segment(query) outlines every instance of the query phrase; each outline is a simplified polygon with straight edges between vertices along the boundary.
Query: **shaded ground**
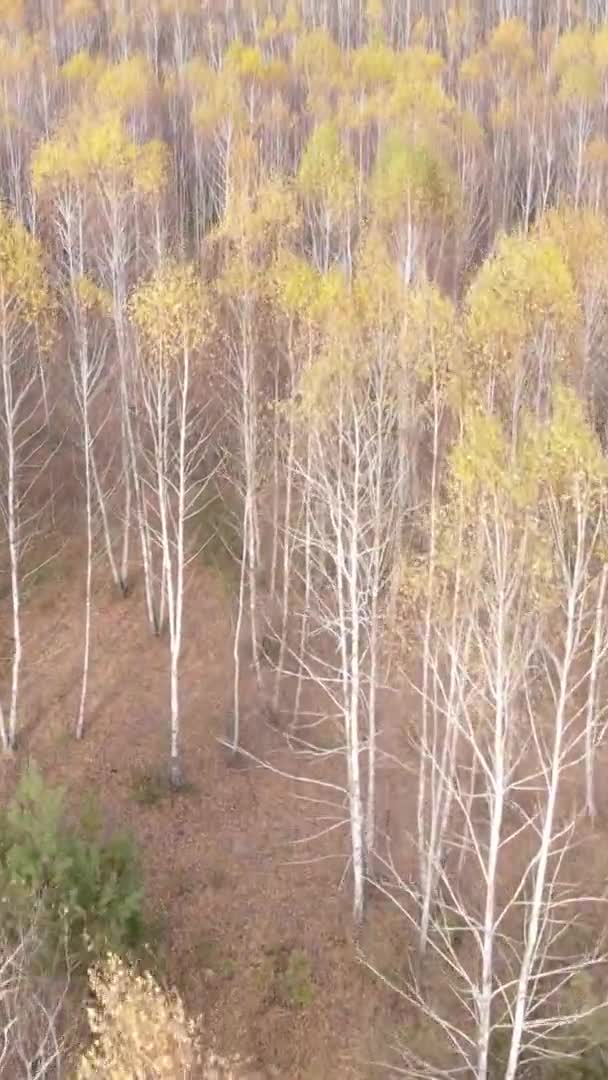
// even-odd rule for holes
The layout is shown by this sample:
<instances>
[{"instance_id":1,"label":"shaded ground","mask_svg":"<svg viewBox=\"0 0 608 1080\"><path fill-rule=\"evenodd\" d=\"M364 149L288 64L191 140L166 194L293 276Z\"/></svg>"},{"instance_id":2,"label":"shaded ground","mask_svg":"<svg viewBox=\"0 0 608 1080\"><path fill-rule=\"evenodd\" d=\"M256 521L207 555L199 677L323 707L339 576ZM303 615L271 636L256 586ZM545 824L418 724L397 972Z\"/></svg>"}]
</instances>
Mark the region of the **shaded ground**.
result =
<instances>
[{"instance_id":1,"label":"shaded ground","mask_svg":"<svg viewBox=\"0 0 608 1080\"><path fill-rule=\"evenodd\" d=\"M167 647L148 633L137 588L126 601L102 588L97 593L87 729L84 740L77 744L72 735L79 692L82 636L81 585L70 577L66 559L36 586L26 612L28 664L24 674L22 742L16 763L5 765L5 792L30 753L51 782L65 784L74 811L93 792L110 826L126 826L137 840L143 862L147 893L161 928L168 980L180 987L191 1010L202 1015L205 1038L223 1053L249 1056L261 1075L307 1080L378 1076L365 1062L385 1055L387 1040L404 1020L393 999L357 961L350 928L348 886L337 889L344 867L339 840L295 849L291 843L314 827L294 797L294 783L264 769L235 767L216 740L225 734L231 699L231 634L228 592L220 574L202 567L192 581L182 671L184 765L191 789L176 798L158 789L157 776L167 757ZM255 704L254 685L243 687L247 709L243 729L244 744L257 754L270 752L278 742ZM391 951L399 953L398 930L390 940L389 914L377 902L365 933L384 936ZM310 861L294 866L294 858Z\"/></svg>"}]
</instances>

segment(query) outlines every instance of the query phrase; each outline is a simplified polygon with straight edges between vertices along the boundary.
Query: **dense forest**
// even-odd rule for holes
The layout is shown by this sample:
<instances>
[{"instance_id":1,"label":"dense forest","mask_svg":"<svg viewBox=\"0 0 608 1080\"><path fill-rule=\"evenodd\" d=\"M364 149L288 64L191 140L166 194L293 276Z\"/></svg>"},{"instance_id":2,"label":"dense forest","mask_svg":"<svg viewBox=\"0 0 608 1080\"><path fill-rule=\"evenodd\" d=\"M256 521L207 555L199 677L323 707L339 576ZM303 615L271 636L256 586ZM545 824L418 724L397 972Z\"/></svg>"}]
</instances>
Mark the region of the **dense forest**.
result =
<instances>
[{"instance_id":1,"label":"dense forest","mask_svg":"<svg viewBox=\"0 0 608 1080\"><path fill-rule=\"evenodd\" d=\"M608 16L600 0L0 0L0 741L3 749L0 851L0 1073L8 1078L347 1077L380 1075L481 1080L590 1080L608 1075L605 755L608 632ZM153 849L161 821L250 782L282 794L284 858L304 867L311 911L335 894L349 958L326 993L327 1012L352 978L383 1003L373 1015L336 1015L331 1029L370 1027L346 1064L258 1061L255 1074L210 1050L211 1011L190 992L187 1006L145 952L154 873L138 878L131 846L108 831L123 822L100 768L116 732L122 738L116 792L125 792L148 733L156 771L139 776L138 847ZM295 945L280 962L273 1007L297 1028L315 1005L315 961ZM220 720L191 705L205 680L219 686ZM82 834L76 822L91 788L103 821ZM53 678L66 655L71 666L58 720ZM56 788L70 759L83 765L63 804ZM137 695L155 664L163 675L149 699ZM271 869L257 901L272 912ZM273 845L273 811L263 816L263 844ZM214 887L232 872L226 846ZM251 1016L237 1037L247 1056ZM223 971L234 996L241 976ZM168 980L183 991L176 963ZM176 833L167 860L180 858Z\"/></svg>"}]
</instances>

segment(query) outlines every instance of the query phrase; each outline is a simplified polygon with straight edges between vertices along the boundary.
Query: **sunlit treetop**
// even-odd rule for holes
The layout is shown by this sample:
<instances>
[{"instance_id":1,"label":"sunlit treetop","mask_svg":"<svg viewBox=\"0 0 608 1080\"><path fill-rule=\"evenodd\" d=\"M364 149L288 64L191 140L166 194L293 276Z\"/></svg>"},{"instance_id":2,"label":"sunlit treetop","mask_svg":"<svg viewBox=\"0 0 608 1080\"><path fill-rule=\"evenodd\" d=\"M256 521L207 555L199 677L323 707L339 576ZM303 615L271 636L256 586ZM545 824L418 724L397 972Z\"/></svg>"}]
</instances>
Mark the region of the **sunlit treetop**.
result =
<instances>
[{"instance_id":1,"label":"sunlit treetop","mask_svg":"<svg viewBox=\"0 0 608 1080\"><path fill-rule=\"evenodd\" d=\"M91 277L85 275L76 279L73 286L76 299L81 308L88 313L96 313L100 315L109 316L112 311L112 297L110 292L96 284Z\"/></svg>"},{"instance_id":2,"label":"sunlit treetop","mask_svg":"<svg viewBox=\"0 0 608 1080\"><path fill-rule=\"evenodd\" d=\"M413 128L434 128L437 135L441 134L441 125L452 116L456 108L455 103L446 92L442 83L445 66L443 58L437 53L418 48L412 48L398 54L398 69L387 104L387 117L400 125L407 125Z\"/></svg>"},{"instance_id":3,"label":"sunlit treetop","mask_svg":"<svg viewBox=\"0 0 608 1080\"><path fill-rule=\"evenodd\" d=\"M31 167L33 187L39 193L49 187L61 186L82 177L82 168L76 148L69 140L65 132L60 130L53 138L40 143L33 154Z\"/></svg>"},{"instance_id":4,"label":"sunlit treetop","mask_svg":"<svg viewBox=\"0 0 608 1080\"><path fill-rule=\"evenodd\" d=\"M70 82L79 83L96 83L104 70L104 62L102 56L94 55L84 49L75 53L61 66L60 71L62 77Z\"/></svg>"},{"instance_id":5,"label":"sunlit treetop","mask_svg":"<svg viewBox=\"0 0 608 1080\"><path fill-rule=\"evenodd\" d=\"M320 334L320 341L309 362L302 371L298 386L299 398L299 410L303 419L321 428L335 417L338 401L343 391L352 392L356 390L358 379L365 367L367 359L356 346L354 314L352 296L346 276L338 268L334 268L320 276L316 304Z\"/></svg>"},{"instance_id":6,"label":"sunlit treetop","mask_svg":"<svg viewBox=\"0 0 608 1080\"><path fill-rule=\"evenodd\" d=\"M559 99L565 103L576 105L593 105L601 101L602 87L602 73L594 48L594 38L590 28L584 24L561 35L555 47L552 58L553 70L559 81ZM598 39L600 55L602 39Z\"/></svg>"},{"instance_id":7,"label":"sunlit treetop","mask_svg":"<svg viewBox=\"0 0 608 1080\"><path fill-rule=\"evenodd\" d=\"M244 80L249 79L259 79L264 68L265 61L260 48L256 46L247 45L238 39L234 39L230 44L225 52L223 61L225 69L233 71L236 76Z\"/></svg>"},{"instance_id":8,"label":"sunlit treetop","mask_svg":"<svg viewBox=\"0 0 608 1080\"><path fill-rule=\"evenodd\" d=\"M464 418L462 438L449 455L448 496L439 543L441 568L449 573L457 566L467 579L479 581L484 559L483 530L479 546L475 539L481 510L485 505L494 520L497 513L502 516L508 531L508 541L522 556L522 570L526 575L526 587L540 610L550 611L562 596L555 587L563 552L555 550L556 534L552 517L555 511L573 517L576 513L575 505L582 502L589 508L598 507L605 500L607 471L598 438L588 422L580 399L558 382L553 386L551 415L548 422L527 414L517 447L511 447L497 418L480 409L468 409ZM464 511L465 558L460 560L454 544L455 526Z\"/></svg>"},{"instance_id":9,"label":"sunlit treetop","mask_svg":"<svg viewBox=\"0 0 608 1080\"><path fill-rule=\"evenodd\" d=\"M39 191L46 187L71 183L84 184L105 178L122 181L144 194L150 195L160 192L166 184L168 171L168 148L159 139L137 144L130 139L120 114L115 111L100 116L86 111L70 118L53 138L40 144L32 158L32 175L34 186Z\"/></svg>"},{"instance_id":10,"label":"sunlit treetop","mask_svg":"<svg viewBox=\"0 0 608 1080\"><path fill-rule=\"evenodd\" d=\"M608 464L602 450L599 438L586 417L582 401L576 393L558 382L553 389L551 418L547 424L529 423L522 444L522 454L527 472L535 477L537 482L552 494L562 499L571 499L574 495L598 496L603 492L608 478Z\"/></svg>"},{"instance_id":11,"label":"sunlit treetop","mask_svg":"<svg viewBox=\"0 0 608 1080\"><path fill-rule=\"evenodd\" d=\"M552 66L556 75L563 76L564 72L572 66L584 63L593 64L594 59L593 52L593 36L590 28L586 24L581 24L573 29L562 33L555 46L552 56Z\"/></svg>"},{"instance_id":12,"label":"sunlit treetop","mask_svg":"<svg viewBox=\"0 0 608 1080\"><path fill-rule=\"evenodd\" d=\"M297 39L294 59L296 71L300 72L309 85L325 85L328 89L342 82L346 58L328 32L320 29L307 32Z\"/></svg>"},{"instance_id":13,"label":"sunlit treetop","mask_svg":"<svg viewBox=\"0 0 608 1080\"><path fill-rule=\"evenodd\" d=\"M466 300L466 321L469 338L478 356L497 361L517 361L523 344L549 325L563 340L569 341L578 324L579 312L572 274L558 244L549 236L514 236L501 237L495 255L484 263L469 290Z\"/></svg>"},{"instance_id":14,"label":"sunlit treetop","mask_svg":"<svg viewBox=\"0 0 608 1080\"><path fill-rule=\"evenodd\" d=\"M208 85L204 92L199 92L195 98L192 110L192 122L200 134L211 135L221 126L228 126L232 129L242 127L246 122L246 114L239 81L230 69L222 68L218 73L212 72ZM203 75L199 69L198 76Z\"/></svg>"},{"instance_id":15,"label":"sunlit treetop","mask_svg":"<svg viewBox=\"0 0 608 1080\"><path fill-rule=\"evenodd\" d=\"M351 70L354 87L370 91L382 86L393 84L399 71L398 54L387 45L383 43L363 45L351 53Z\"/></svg>"},{"instance_id":16,"label":"sunlit treetop","mask_svg":"<svg viewBox=\"0 0 608 1080\"><path fill-rule=\"evenodd\" d=\"M460 346L458 325L454 305L433 283L423 281L415 286L407 289L403 309L400 346L400 364L415 373L422 386L429 388L433 382L440 393L452 392L454 371L454 353Z\"/></svg>"},{"instance_id":17,"label":"sunlit treetop","mask_svg":"<svg viewBox=\"0 0 608 1080\"><path fill-rule=\"evenodd\" d=\"M406 79L416 82L435 83L441 78L445 70L445 60L438 51L425 48L420 45L415 45L396 54L401 75Z\"/></svg>"},{"instance_id":18,"label":"sunlit treetop","mask_svg":"<svg viewBox=\"0 0 608 1080\"><path fill-rule=\"evenodd\" d=\"M269 274L270 287L275 299L286 314L312 322L319 317L318 304L322 286L322 275L308 260L286 249L279 251Z\"/></svg>"},{"instance_id":19,"label":"sunlit treetop","mask_svg":"<svg viewBox=\"0 0 608 1080\"><path fill-rule=\"evenodd\" d=\"M582 297L589 286L596 287L600 282L604 289L608 289L608 220L605 214L586 208L578 210L566 206L556 210L551 210L542 216L535 229L539 236L548 237L558 246L567 264L578 292Z\"/></svg>"},{"instance_id":20,"label":"sunlit treetop","mask_svg":"<svg viewBox=\"0 0 608 1080\"><path fill-rule=\"evenodd\" d=\"M228 244L224 249L224 266L218 285L219 292L238 301L245 295L275 294L275 283L270 267L278 252L288 250L291 236L298 226L297 202L293 186L285 177L263 176L250 185L245 184L231 193L223 220L209 239L221 241L227 240Z\"/></svg>"},{"instance_id":21,"label":"sunlit treetop","mask_svg":"<svg viewBox=\"0 0 608 1080\"><path fill-rule=\"evenodd\" d=\"M498 418L480 409L472 408L467 410L464 418L462 437L450 453L450 465L451 479L472 506L485 495L495 495L506 492L516 480L512 457L501 425Z\"/></svg>"},{"instance_id":22,"label":"sunlit treetop","mask_svg":"<svg viewBox=\"0 0 608 1080\"><path fill-rule=\"evenodd\" d=\"M180 361L184 348L199 349L203 344L209 329L210 309L208 293L193 265L172 263L165 266L150 279L136 289L129 302L129 312L138 335L139 340L148 359L162 368Z\"/></svg>"},{"instance_id":23,"label":"sunlit treetop","mask_svg":"<svg viewBox=\"0 0 608 1080\"><path fill-rule=\"evenodd\" d=\"M282 177L263 177L254 187L248 188L244 185L232 194L218 233L237 241L242 249L246 247L249 255L265 256L281 240L285 240L298 224L296 199L292 184Z\"/></svg>"},{"instance_id":24,"label":"sunlit treetop","mask_svg":"<svg viewBox=\"0 0 608 1080\"><path fill-rule=\"evenodd\" d=\"M455 181L448 166L435 149L423 141L416 141L403 136L401 130L395 129L388 132L380 144L371 183L370 193L373 205L380 219L390 223L402 220L408 212L416 216L425 217L449 212L454 203L455 193Z\"/></svg>"},{"instance_id":25,"label":"sunlit treetop","mask_svg":"<svg viewBox=\"0 0 608 1080\"><path fill-rule=\"evenodd\" d=\"M459 71L460 80L465 84L476 84L485 82L491 79L493 74L491 59L487 50L480 49L463 59Z\"/></svg>"},{"instance_id":26,"label":"sunlit treetop","mask_svg":"<svg viewBox=\"0 0 608 1080\"><path fill-rule=\"evenodd\" d=\"M587 104L592 105L597 104L601 101L602 89L601 77L597 68L584 62L569 65L564 71L561 77L559 91L559 99L565 103L577 105Z\"/></svg>"},{"instance_id":27,"label":"sunlit treetop","mask_svg":"<svg viewBox=\"0 0 608 1080\"><path fill-rule=\"evenodd\" d=\"M317 125L310 136L302 157L297 177L298 188L305 198L324 204L332 211L342 215L348 211L354 203L355 183L355 173L353 161L347 149L344 145L337 125L330 120Z\"/></svg>"},{"instance_id":28,"label":"sunlit treetop","mask_svg":"<svg viewBox=\"0 0 608 1080\"><path fill-rule=\"evenodd\" d=\"M0 307L9 303L13 313L17 312L20 317L28 321L41 321L49 322L54 308L53 299L45 270L42 248L36 239L18 222L14 220L4 211L0 209Z\"/></svg>"},{"instance_id":29,"label":"sunlit treetop","mask_svg":"<svg viewBox=\"0 0 608 1080\"><path fill-rule=\"evenodd\" d=\"M96 89L96 98L102 108L125 110L143 105L153 90L155 83L154 74L146 57L141 54L134 54L128 58L106 68L98 81Z\"/></svg>"},{"instance_id":30,"label":"sunlit treetop","mask_svg":"<svg viewBox=\"0 0 608 1080\"><path fill-rule=\"evenodd\" d=\"M448 56L456 56L462 54L467 44L467 38L474 26L475 14L469 0L454 6L450 6L446 14L446 40Z\"/></svg>"},{"instance_id":31,"label":"sunlit treetop","mask_svg":"<svg viewBox=\"0 0 608 1080\"><path fill-rule=\"evenodd\" d=\"M605 23L598 28L594 34L592 42L592 49L595 62L600 72L605 76L608 72L608 24Z\"/></svg>"},{"instance_id":32,"label":"sunlit treetop","mask_svg":"<svg viewBox=\"0 0 608 1080\"><path fill-rule=\"evenodd\" d=\"M488 50L493 64L497 64L501 66L502 73L509 76L520 77L531 69L535 62L535 53L527 25L521 18L510 18L499 23L490 36Z\"/></svg>"}]
</instances>

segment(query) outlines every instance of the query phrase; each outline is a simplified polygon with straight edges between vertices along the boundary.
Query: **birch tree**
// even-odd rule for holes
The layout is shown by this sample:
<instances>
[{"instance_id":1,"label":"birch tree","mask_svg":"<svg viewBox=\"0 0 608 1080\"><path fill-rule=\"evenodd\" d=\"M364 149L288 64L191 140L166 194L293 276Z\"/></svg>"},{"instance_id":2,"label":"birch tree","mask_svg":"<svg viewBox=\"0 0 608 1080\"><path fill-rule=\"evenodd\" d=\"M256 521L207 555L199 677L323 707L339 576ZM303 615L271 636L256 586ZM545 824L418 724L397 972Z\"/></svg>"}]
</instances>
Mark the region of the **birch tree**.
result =
<instances>
[{"instance_id":1,"label":"birch tree","mask_svg":"<svg viewBox=\"0 0 608 1080\"><path fill-rule=\"evenodd\" d=\"M23 650L22 614L22 559L34 520L31 499L36 471L43 467L45 425L38 349L48 341L53 302L45 271L41 247L22 225L3 212L0 216L0 425L3 479L0 503L6 538L10 587L11 637L10 686L6 706L0 706L0 737L4 750L15 750L17 736L20 681Z\"/></svg>"},{"instance_id":2,"label":"birch tree","mask_svg":"<svg viewBox=\"0 0 608 1080\"><path fill-rule=\"evenodd\" d=\"M459 545L454 545L454 519L445 523L446 553L439 562L449 577L452 601L434 624L444 646L437 654L429 703L444 731L437 768L450 792L450 812L445 821L444 854L436 869L436 888L428 938L430 961L450 978L450 996L424 992L423 967L414 966L411 980L399 990L422 1010L443 1048L433 1060L406 1051L409 1076L492 1076L494 1068L510 1080L538 1062L560 1057L560 1037L606 1002L602 994L588 1003L572 997L581 974L606 961L600 945L587 951L576 947L579 922L593 918L600 898L569 883L571 862L581 818L568 797L568 783L586 757L586 706L580 704L580 688L587 680L589 647L594 636L593 591L601 533L592 505L605 470L598 446L573 397L558 387L555 391L553 417L547 425L531 423L514 463L507 439L493 418L469 414L462 441L453 452L451 508L462 522ZM386 891L412 925L418 925L420 896L399 874L396 889Z\"/></svg>"},{"instance_id":3,"label":"birch tree","mask_svg":"<svg viewBox=\"0 0 608 1080\"><path fill-rule=\"evenodd\" d=\"M183 782L183 772L180 751L180 705L179 684L189 552L188 522L201 508L212 471L209 461L209 442L212 432L207 398L200 399L203 350L209 330L210 308L207 292L191 266L175 264L162 267L152 279L138 287L130 301L130 311L138 336L138 378L140 405L145 421L147 470L143 482L153 536L161 551L162 567L161 587L167 596L170 671L170 781L176 789Z\"/></svg>"},{"instance_id":4,"label":"birch tree","mask_svg":"<svg viewBox=\"0 0 608 1080\"><path fill-rule=\"evenodd\" d=\"M318 646L310 644L306 662L307 677L324 691L335 714L343 740L337 752L344 757L346 777L345 788L348 812L343 824L349 829L349 859L353 881L353 916L356 924L363 919L365 903L365 881L375 833L374 820L376 751L376 689L380 680L378 626L383 587L394 534L390 509L394 504L397 479L393 434L394 422L387 358L381 350L370 355L365 320L360 340L353 331L357 316L337 270L320 278L317 310L324 314L325 332L320 352L303 371L299 386L302 420L311 435L305 458L296 458L295 466L308 490L306 501L307 524L295 542L307 546L312 585L307 589ZM364 762L367 766L367 799L364 790ZM314 755L314 735L307 743Z\"/></svg>"}]
</instances>

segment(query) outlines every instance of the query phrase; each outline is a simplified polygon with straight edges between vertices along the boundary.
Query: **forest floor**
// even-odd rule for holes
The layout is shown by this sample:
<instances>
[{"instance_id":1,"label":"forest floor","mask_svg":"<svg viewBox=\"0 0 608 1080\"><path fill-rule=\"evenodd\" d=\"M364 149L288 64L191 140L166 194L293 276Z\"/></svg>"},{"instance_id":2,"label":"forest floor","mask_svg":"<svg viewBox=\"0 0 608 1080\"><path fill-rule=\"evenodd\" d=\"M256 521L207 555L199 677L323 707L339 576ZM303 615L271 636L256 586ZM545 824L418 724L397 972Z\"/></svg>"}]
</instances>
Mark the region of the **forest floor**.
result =
<instances>
[{"instance_id":1,"label":"forest floor","mask_svg":"<svg viewBox=\"0 0 608 1080\"><path fill-rule=\"evenodd\" d=\"M302 1080L344 1080L382 1075L370 1062L389 1057L389 1045L407 1020L402 1003L359 962L350 920L348 879L341 886L346 838L295 845L317 829L312 813L296 797L303 787L279 773L230 759L218 740L226 734L232 696L232 640L229 587L220 572L199 565L188 589L188 618L182 663L182 750L188 786L183 794L170 795L158 781L167 760L168 651L166 641L152 637L146 627L140 590L122 600L100 585L95 597L90 687L85 738L77 743L73 734L80 688L83 614L82 583L74 579L69 567L81 564L64 553L37 580L25 610L26 648L21 743L14 761L4 769L3 793L5 798L28 756L34 759L49 782L65 786L68 805L76 814L93 795L109 828L124 827L134 836L141 857L150 912L158 926L167 981L180 989L191 1012L201 1016L205 1043L224 1055L238 1054L250 1061L255 1076ZM271 758L276 767L294 772L294 764L263 717L251 673L245 673L243 743L253 754ZM392 965L405 948L402 926L381 900L372 902L362 944L373 944L375 958L384 953Z\"/></svg>"}]
</instances>

